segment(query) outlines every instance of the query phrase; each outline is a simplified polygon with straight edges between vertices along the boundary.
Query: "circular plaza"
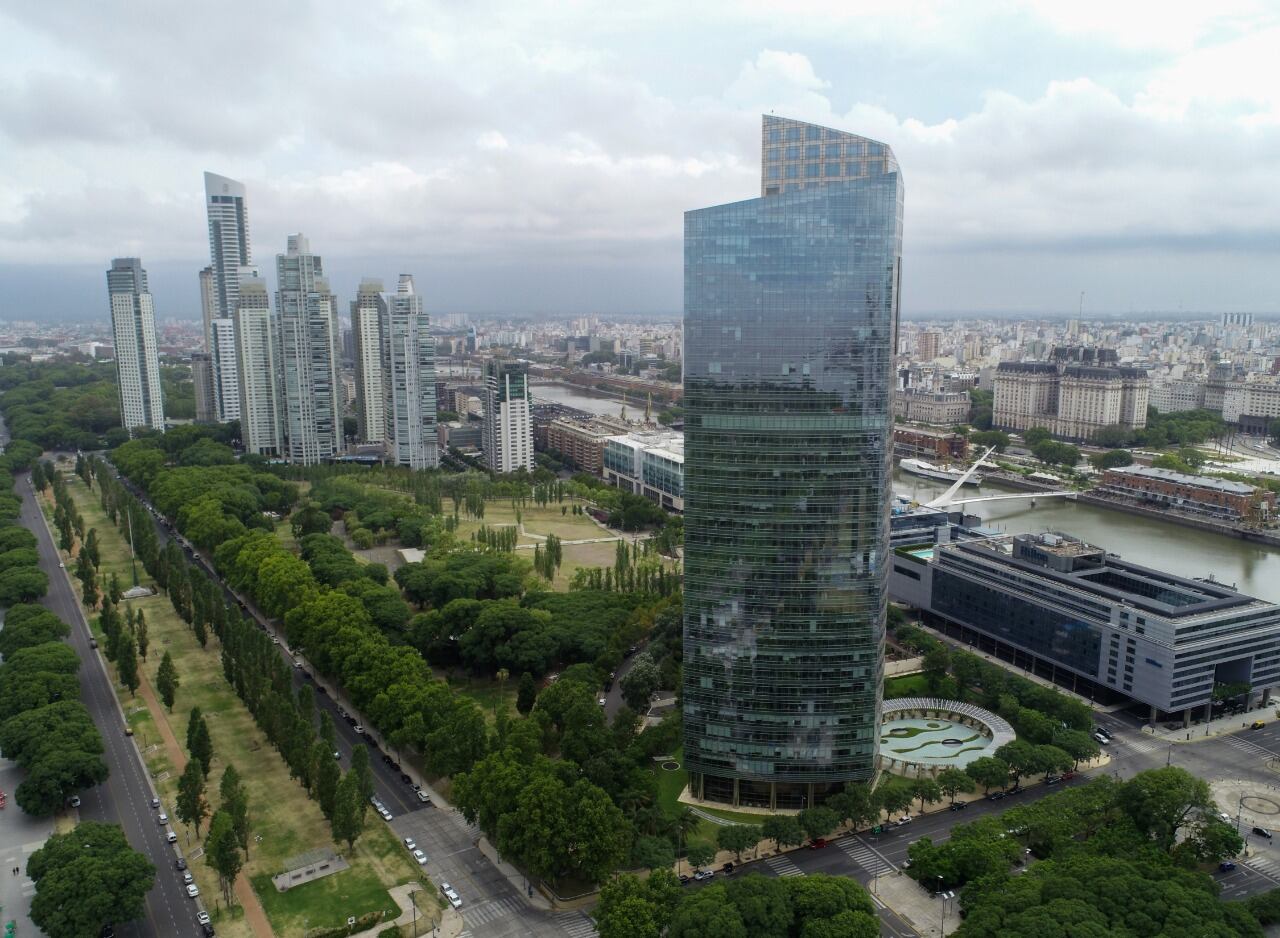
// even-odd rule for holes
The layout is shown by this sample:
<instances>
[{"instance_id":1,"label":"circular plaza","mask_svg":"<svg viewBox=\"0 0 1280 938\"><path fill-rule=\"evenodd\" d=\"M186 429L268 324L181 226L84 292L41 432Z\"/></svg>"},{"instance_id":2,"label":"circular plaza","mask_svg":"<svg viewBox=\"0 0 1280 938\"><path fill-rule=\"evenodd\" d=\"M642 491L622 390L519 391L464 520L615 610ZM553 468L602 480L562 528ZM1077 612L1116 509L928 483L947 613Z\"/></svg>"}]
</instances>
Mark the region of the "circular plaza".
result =
<instances>
[{"instance_id":1,"label":"circular plaza","mask_svg":"<svg viewBox=\"0 0 1280 938\"><path fill-rule=\"evenodd\" d=\"M922 697L889 699L883 702L879 739L880 765L887 772L914 777L932 775L947 767L961 768L978 758L993 755L998 748L1015 739L1015 733L1007 721L985 709L959 701Z\"/></svg>"}]
</instances>

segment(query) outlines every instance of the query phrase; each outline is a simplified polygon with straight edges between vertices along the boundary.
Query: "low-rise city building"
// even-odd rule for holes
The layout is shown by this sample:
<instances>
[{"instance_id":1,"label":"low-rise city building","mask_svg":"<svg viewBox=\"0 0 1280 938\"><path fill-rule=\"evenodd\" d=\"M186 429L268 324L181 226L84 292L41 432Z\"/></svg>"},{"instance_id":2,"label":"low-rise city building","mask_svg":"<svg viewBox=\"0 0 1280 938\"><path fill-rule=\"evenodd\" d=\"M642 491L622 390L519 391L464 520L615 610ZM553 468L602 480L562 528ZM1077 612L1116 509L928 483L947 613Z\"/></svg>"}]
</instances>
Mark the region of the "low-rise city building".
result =
<instances>
[{"instance_id":1,"label":"low-rise city building","mask_svg":"<svg viewBox=\"0 0 1280 938\"><path fill-rule=\"evenodd\" d=\"M559 417L552 420L546 430L546 448L553 450L568 458L582 471L598 475L602 472L605 444L610 437L629 432L631 428L627 422L615 417L603 416L585 420L577 420L566 417Z\"/></svg>"},{"instance_id":2,"label":"low-rise city building","mask_svg":"<svg viewBox=\"0 0 1280 938\"><path fill-rule=\"evenodd\" d=\"M1263 522L1275 514L1276 494L1250 484L1214 477L1189 475L1166 469L1140 466L1128 466L1106 471L1095 491L1167 508L1233 522Z\"/></svg>"},{"instance_id":3,"label":"low-rise city building","mask_svg":"<svg viewBox=\"0 0 1280 938\"><path fill-rule=\"evenodd\" d=\"M683 484L684 439L682 433L666 430L634 432L608 438L605 443L603 458L603 476L606 482L631 493L647 497L670 510L684 511Z\"/></svg>"}]
</instances>

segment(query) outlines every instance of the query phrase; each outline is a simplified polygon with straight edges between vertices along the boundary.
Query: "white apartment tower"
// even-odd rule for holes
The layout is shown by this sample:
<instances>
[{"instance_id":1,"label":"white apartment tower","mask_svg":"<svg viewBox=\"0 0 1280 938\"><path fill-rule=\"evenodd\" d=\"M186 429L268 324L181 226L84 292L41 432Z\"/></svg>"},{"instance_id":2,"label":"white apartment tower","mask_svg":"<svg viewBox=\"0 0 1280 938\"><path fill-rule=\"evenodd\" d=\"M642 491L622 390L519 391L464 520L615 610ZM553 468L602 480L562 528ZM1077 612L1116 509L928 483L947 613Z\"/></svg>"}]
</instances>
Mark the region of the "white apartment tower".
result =
<instances>
[{"instance_id":1,"label":"white apartment tower","mask_svg":"<svg viewBox=\"0 0 1280 938\"><path fill-rule=\"evenodd\" d=\"M280 335L280 358L286 457L291 461L306 465L317 464L337 454L340 436L341 416L336 361L337 305L323 276L321 257L311 254L308 240L301 234L289 235L287 252L277 256L277 311Z\"/></svg>"},{"instance_id":2,"label":"white apartment tower","mask_svg":"<svg viewBox=\"0 0 1280 938\"><path fill-rule=\"evenodd\" d=\"M530 405L528 390L528 363L496 359L490 359L485 366L485 405L483 446L486 464L493 472L508 473L523 468L531 471L535 468Z\"/></svg>"},{"instance_id":3,"label":"white apartment tower","mask_svg":"<svg viewBox=\"0 0 1280 938\"><path fill-rule=\"evenodd\" d=\"M429 320L422 297L416 292L412 275L401 274L396 293L387 296L383 333L383 360L382 364L387 420L387 447L389 456L395 464L417 469L437 468L439 462L436 423L434 340L428 332Z\"/></svg>"},{"instance_id":4,"label":"white apartment tower","mask_svg":"<svg viewBox=\"0 0 1280 938\"><path fill-rule=\"evenodd\" d=\"M211 261L212 295L215 305L213 318L233 318L243 269L252 267L251 245L248 225L245 187L242 183L205 171L204 177Z\"/></svg>"},{"instance_id":5,"label":"white apartment tower","mask_svg":"<svg viewBox=\"0 0 1280 938\"><path fill-rule=\"evenodd\" d=\"M257 277L245 279L240 285L238 305L234 319L235 344L240 381L239 387L241 438L246 452L280 458L284 450L279 397L279 367L275 325L265 281Z\"/></svg>"},{"instance_id":6,"label":"white apartment tower","mask_svg":"<svg viewBox=\"0 0 1280 938\"><path fill-rule=\"evenodd\" d=\"M211 320L211 355L213 367L213 383L215 394L217 418L219 422L224 423L240 419L240 384L233 319L220 317Z\"/></svg>"},{"instance_id":7,"label":"white apartment tower","mask_svg":"<svg viewBox=\"0 0 1280 938\"><path fill-rule=\"evenodd\" d=\"M114 336L115 354L122 424L130 433L139 428L150 428L163 432L165 426L155 329L154 302L148 288L147 275L138 258L116 258L107 272L107 280Z\"/></svg>"},{"instance_id":8,"label":"white apartment tower","mask_svg":"<svg viewBox=\"0 0 1280 938\"><path fill-rule=\"evenodd\" d=\"M379 443L385 441L387 422L383 367L383 325L387 304L381 279L366 278L361 281L356 298L351 304L351 315L354 350L356 411L359 441L363 443Z\"/></svg>"}]
</instances>

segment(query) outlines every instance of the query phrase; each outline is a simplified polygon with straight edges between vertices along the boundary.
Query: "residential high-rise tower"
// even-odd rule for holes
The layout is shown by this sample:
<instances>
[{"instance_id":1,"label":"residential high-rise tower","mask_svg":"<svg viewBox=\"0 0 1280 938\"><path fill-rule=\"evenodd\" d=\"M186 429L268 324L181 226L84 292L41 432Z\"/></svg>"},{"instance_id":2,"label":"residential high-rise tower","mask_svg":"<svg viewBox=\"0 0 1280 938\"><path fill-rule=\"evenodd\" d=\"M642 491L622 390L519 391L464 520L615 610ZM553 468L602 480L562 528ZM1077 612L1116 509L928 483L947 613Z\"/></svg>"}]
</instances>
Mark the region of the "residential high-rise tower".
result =
<instances>
[{"instance_id":1,"label":"residential high-rise tower","mask_svg":"<svg viewBox=\"0 0 1280 938\"><path fill-rule=\"evenodd\" d=\"M212 297L215 303L212 318L232 318L235 310L240 279L252 265L252 256L246 204L246 191L243 183L206 171L204 177L211 261L209 270L212 278ZM206 283L202 275L202 295Z\"/></svg>"},{"instance_id":2,"label":"residential high-rise tower","mask_svg":"<svg viewBox=\"0 0 1280 938\"><path fill-rule=\"evenodd\" d=\"M275 325L265 281L255 276L241 281L237 308L234 320L235 344L240 380L239 386L241 437L246 452L279 457L283 454L281 410L279 400L278 350Z\"/></svg>"},{"instance_id":3,"label":"residential high-rise tower","mask_svg":"<svg viewBox=\"0 0 1280 938\"><path fill-rule=\"evenodd\" d=\"M280 332L280 361L283 392L282 406L286 457L291 461L308 465L318 463L337 455L341 425L340 396L336 365L337 306L323 274L321 258L311 253L308 240L301 234L289 235L287 252L277 256L277 313Z\"/></svg>"},{"instance_id":4,"label":"residential high-rise tower","mask_svg":"<svg viewBox=\"0 0 1280 938\"><path fill-rule=\"evenodd\" d=\"M383 378L386 391L387 435L388 457L396 464L417 469L436 468L439 463L436 424L434 341L428 330L429 322L422 296L416 293L412 275L402 274L395 294L388 295L383 330Z\"/></svg>"},{"instance_id":5,"label":"residential high-rise tower","mask_svg":"<svg viewBox=\"0 0 1280 938\"><path fill-rule=\"evenodd\" d=\"M155 328L155 317L153 300L148 288L147 275L138 258L116 258L107 272L107 280L114 338L115 354L122 425L131 432L139 428L150 428L163 432L165 425Z\"/></svg>"},{"instance_id":6,"label":"residential high-rise tower","mask_svg":"<svg viewBox=\"0 0 1280 938\"><path fill-rule=\"evenodd\" d=\"M213 366L213 381L218 422L224 423L240 419L240 373L237 355L234 323L233 318L220 318L211 321L211 355Z\"/></svg>"},{"instance_id":7,"label":"residential high-rise tower","mask_svg":"<svg viewBox=\"0 0 1280 938\"><path fill-rule=\"evenodd\" d=\"M903 186L895 156L883 143L799 121L764 116L761 198L686 212L684 356L684 760L695 797L783 809L809 806L852 780L871 779L876 765L887 583L893 365L897 334Z\"/></svg>"},{"instance_id":8,"label":"residential high-rise tower","mask_svg":"<svg viewBox=\"0 0 1280 938\"><path fill-rule=\"evenodd\" d=\"M219 317L219 308L215 275L212 267L205 267L199 273L199 288L200 292L204 348L206 352L211 352L212 348L211 339L212 329L211 324L213 319Z\"/></svg>"},{"instance_id":9,"label":"residential high-rise tower","mask_svg":"<svg viewBox=\"0 0 1280 938\"><path fill-rule=\"evenodd\" d=\"M485 409L483 429L483 446L486 465L494 472L506 473L525 468L531 471L535 468L530 404L528 386L528 365L524 362L496 359L485 362Z\"/></svg>"},{"instance_id":10,"label":"residential high-rise tower","mask_svg":"<svg viewBox=\"0 0 1280 938\"><path fill-rule=\"evenodd\" d=\"M351 311L356 393L356 411L359 442L369 444L383 442L386 436L387 422L383 367L383 321L388 307L381 279L364 278L360 283L356 298L351 304Z\"/></svg>"}]
</instances>

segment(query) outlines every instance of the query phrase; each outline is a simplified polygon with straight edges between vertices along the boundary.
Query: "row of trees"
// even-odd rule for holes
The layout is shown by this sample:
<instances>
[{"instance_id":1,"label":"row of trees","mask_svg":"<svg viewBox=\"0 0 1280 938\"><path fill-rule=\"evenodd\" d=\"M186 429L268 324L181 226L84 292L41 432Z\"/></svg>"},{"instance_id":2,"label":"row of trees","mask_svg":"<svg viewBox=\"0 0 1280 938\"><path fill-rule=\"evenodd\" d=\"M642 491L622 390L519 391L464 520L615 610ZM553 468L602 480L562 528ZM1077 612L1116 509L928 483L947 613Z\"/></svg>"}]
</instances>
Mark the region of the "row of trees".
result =
<instances>
[{"instance_id":1,"label":"row of trees","mask_svg":"<svg viewBox=\"0 0 1280 938\"><path fill-rule=\"evenodd\" d=\"M48 585L47 575L38 567L39 561L34 535L18 524L22 500L14 490L14 473L34 467L38 473L39 467L33 463L40 455L38 447L21 440L15 440L8 445L0 459L0 472L4 473L0 485L0 606L30 602L46 595Z\"/></svg>"}]
</instances>

